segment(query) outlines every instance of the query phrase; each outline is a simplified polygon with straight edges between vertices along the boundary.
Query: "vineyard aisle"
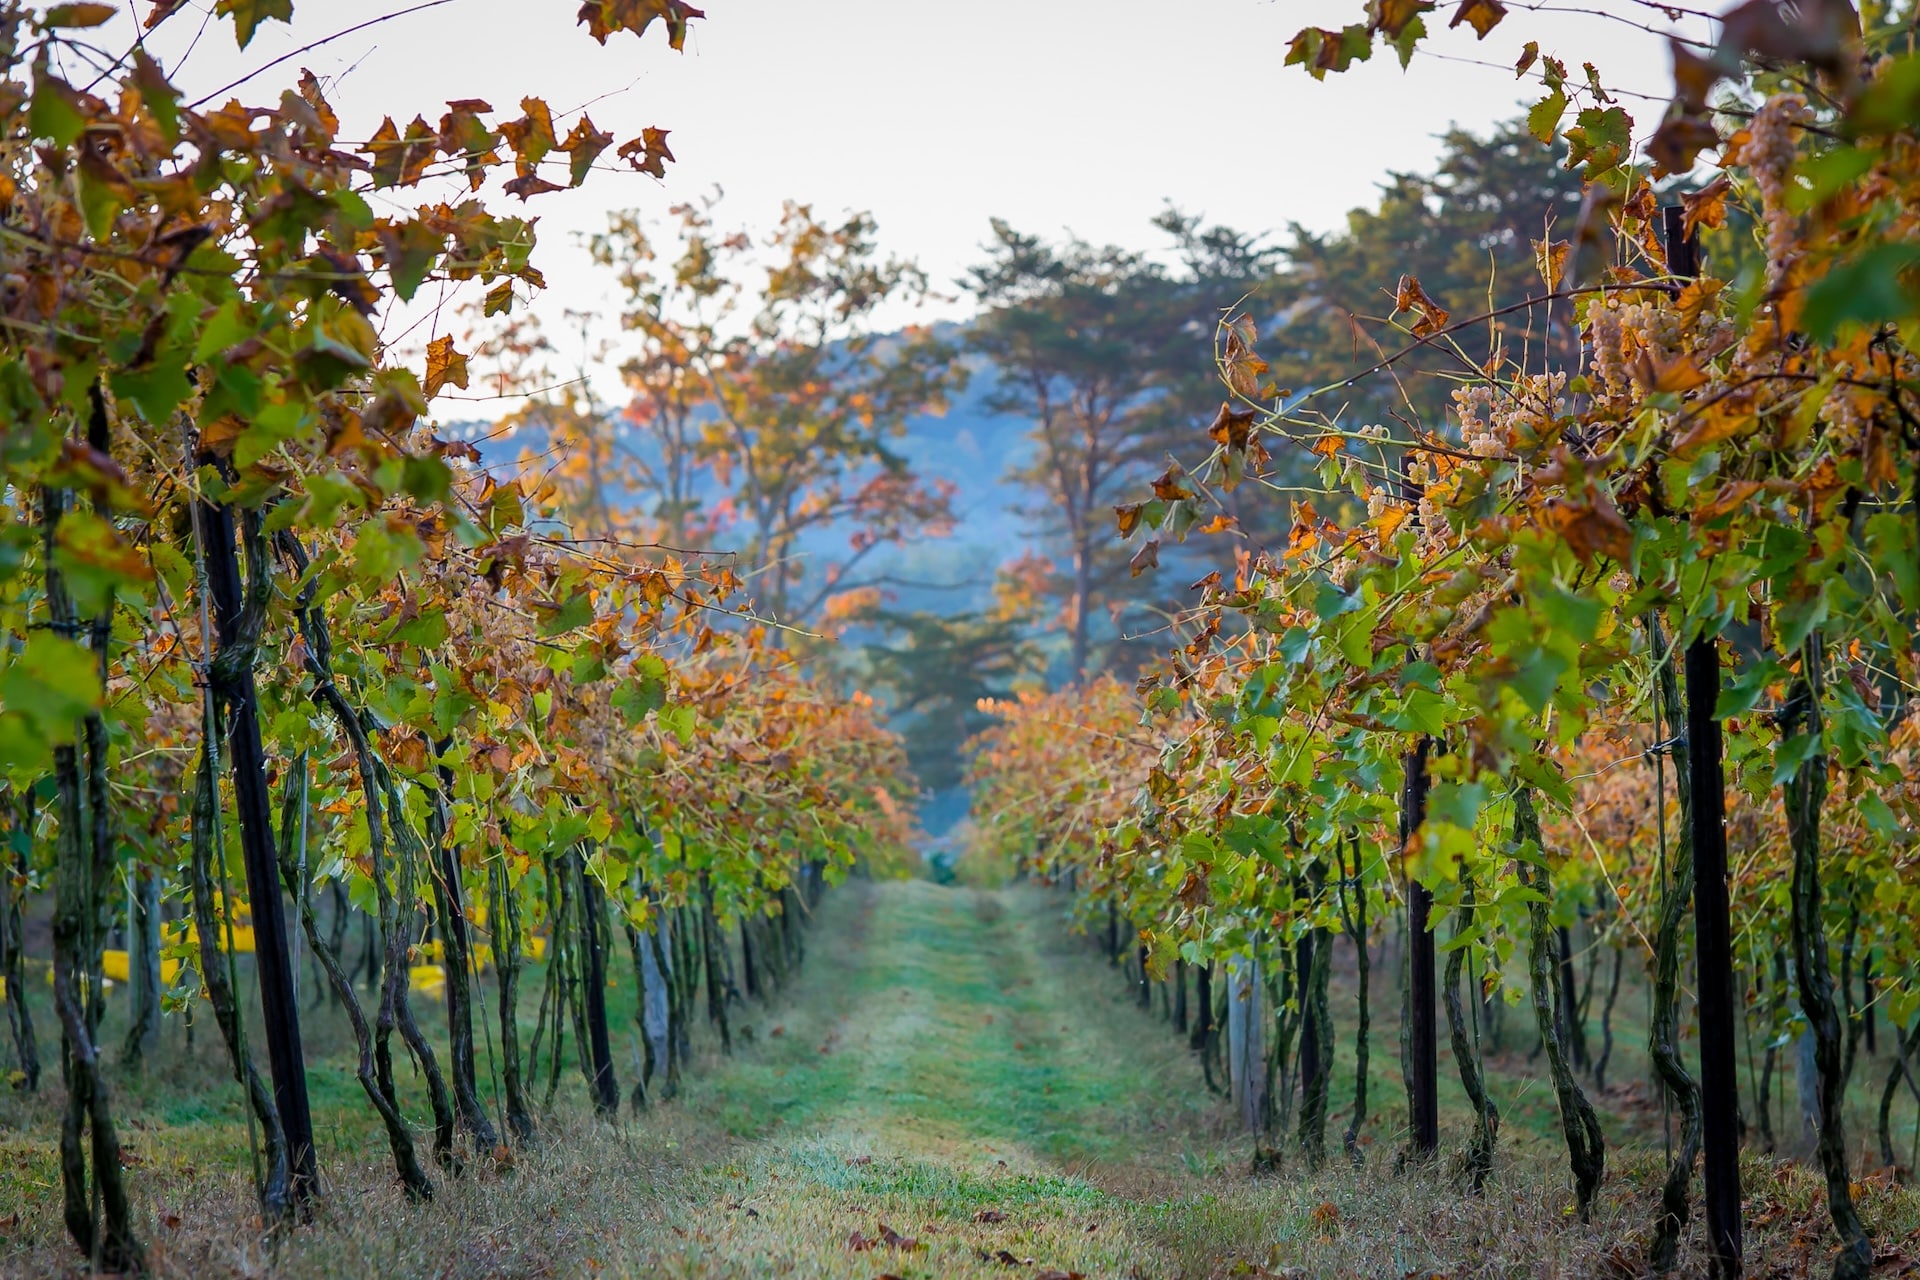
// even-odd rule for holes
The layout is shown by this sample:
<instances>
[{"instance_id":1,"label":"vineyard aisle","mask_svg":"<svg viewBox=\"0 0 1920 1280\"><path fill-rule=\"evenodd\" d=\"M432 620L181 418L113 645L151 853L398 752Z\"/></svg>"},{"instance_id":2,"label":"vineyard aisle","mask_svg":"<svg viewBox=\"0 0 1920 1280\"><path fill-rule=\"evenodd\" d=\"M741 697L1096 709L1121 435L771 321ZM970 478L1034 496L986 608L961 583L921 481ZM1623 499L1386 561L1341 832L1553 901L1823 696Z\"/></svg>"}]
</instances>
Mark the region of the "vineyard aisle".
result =
<instances>
[{"instance_id":1,"label":"vineyard aisle","mask_svg":"<svg viewBox=\"0 0 1920 1280\"><path fill-rule=\"evenodd\" d=\"M1097 961L1061 935L1057 901L1020 889L984 894L917 881L851 887L831 897L800 987L756 1028L761 1046L696 1088L689 1102L750 1139L679 1185L630 1253L670 1273L692 1275L1006 1275L1010 1257L1037 1270L1094 1275L1174 1275L1186 1271L1160 1218L1191 1153L1218 1147L1193 1061L1118 996L1119 983L1094 979ZM886 1244L887 1229L918 1242L914 1249Z\"/></svg>"}]
</instances>

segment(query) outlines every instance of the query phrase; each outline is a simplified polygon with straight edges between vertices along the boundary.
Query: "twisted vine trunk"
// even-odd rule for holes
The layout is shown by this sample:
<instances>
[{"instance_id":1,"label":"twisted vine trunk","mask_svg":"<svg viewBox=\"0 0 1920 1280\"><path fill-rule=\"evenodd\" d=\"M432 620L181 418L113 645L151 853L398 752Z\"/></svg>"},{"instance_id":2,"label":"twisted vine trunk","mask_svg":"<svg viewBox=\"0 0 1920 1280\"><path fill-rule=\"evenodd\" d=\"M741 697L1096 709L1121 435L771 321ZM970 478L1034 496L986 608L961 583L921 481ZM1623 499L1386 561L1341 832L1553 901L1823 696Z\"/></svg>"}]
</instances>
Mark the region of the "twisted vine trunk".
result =
<instances>
[{"instance_id":1,"label":"twisted vine trunk","mask_svg":"<svg viewBox=\"0 0 1920 1280\"><path fill-rule=\"evenodd\" d=\"M245 516L245 542L248 570L244 602L232 508L203 498L197 504L207 584L220 644L210 661L209 680L218 710L225 720L226 752L238 814L247 895L255 937L255 963L276 1109L285 1133L291 1171L290 1202L300 1212L318 1193L316 1160L293 973L278 874L276 845L253 667L255 649L272 592L269 560L257 513Z\"/></svg>"},{"instance_id":2,"label":"twisted vine trunk","mask_svg":"<svg viewBox=\"0 0 1920 1280\"><path fill-rule=\"evenodd\" d=\"M1367 1118L1370 1020L1370 964L1366 895L1360 872L1360 851L1357 841L1349 841L1353 852L1353 909L1349 915L1345 907L1344 887L1342 891L1342 910L1347 933L1356 947L1358 1013L1355 1037L1355 1079L1354 1100L1349 1123L1343 1137L1343 1146L1350 1161L1358 1168L1363 1162L1358 1140ZM1344 869L1341 879L1342 886L1346 883Z\"/></svg>"},{"instance_id":3,"label":"twisted vine trunk","mask_svg":"<svg viewBox=\"0 0 1920 1280\"><path fill-rule=\"evenodd\" d=\"M1298 1138L1311 1169L1318 1170L1324 1161L1326 1121L1329 1103L1334 1036L1329 1000L1332 941L1332 930L1316 926L1307 938L1308 957L1302 973L1301 1111ZM1315 862L1308 872L1316 914L1325 897L1326 870L1321 863Z\"/></svg>"},{"instance_id":4,"label":"twisted vine trunk","mask_svg":"<svg viewBox=\"0 0 1920 1280\"><path fill-rule=\"evenodd\" d=\"M1450 1035L1451 1048L1465 1092L1477 1116L1474 1135L1468 1146L1465 1169L1472 1192L1479 1195L1492 1171L1500 1114L1488 1091L1481 1069L1477 1045L1470 1041L1460 994L1460 981L1470 944L1463 941L1473 932L1474 886L1471 877L1463 874L1461 904L1455 914L1454 944L1448 955L1443 985Z\"/></svg>"},{"instance_id":5,"label":"twisted vine trunk","mask_svg":"<svg viewBox=\"0 0 1920 1280\"><path fill-rule=\"evenodd\" d=\"M1682 1115L1681 1138L1665 1179L1648 1260L1659 1274L1673 1270L1679 1243L1690 1214L1690 1187L1701 1140L1700 1089L1684 1065L1680 1050L1678 978L1681 928L1693 899L1694 881L1691 827L1683 818L1692 812L1692 790L1687 744L1676 736L1668 750L1676 765L1676 786L1683 819L1667 868L1667 877L1659 907L1654 944L1654 978L1648 1048L1660 1080ZM1670 729L1682 711L1677 676L1657 620L1650 614L1645 623L1655 664L1660 714L1656 721L1656 736L1662 719ZM1664 805L1664 791L1657 801Z\"/></svg>"},{"instance_id":6,"label":"twisted vine trunk","mask_svg":"<svg viewBox=\"0 0 1920 1280\"><path fill-rule=\"evenodd\" d=\"M265 1220L273 1221L291 1210L290 1172L285 1137L274 1101L246 1049L242 1022L222 945L225 940L223 919L230 919L234 904L223 901L220 917L215 915L215 903L220 901L212 876L220 817L217 790L217 739L209 734L196 774L191 814L189 873L191 912L198 941L201 982L227 1050L235 1082L241 1085L260 1128L265 1152L256 1189Z\"/></svg>"},{"instance_id":7,"label":"twisted vine trunk","mask_svg":"<svg viewBox=\"0 0 1920 1280\"><path fill-rule=\"evenodd\" d=\"M22 909L23 890L15 887L16 878L9 876L4 886L0 886L5 901L0 901L0 980L6 988L5 1004L9 1028L21 1076L20 1086L29 1092L37 1092L42 1069L35 1030L24 992L24 929ZM29 795L16 800L9 795L8 813L18 824L16 829L31 830L33 798ZM14 857L14 867L18 884L26 884L28 857L24 847Z\"/></svg>"},{"instance_id":8,"label":"twisted vine trunk","mask_svg":"<svg viewBox=\"0 0 1920 1280\"><path fill-rule=\"evenodd\" d=\"M680 1079L681 1047L688 1007L682 996L675 964L676 947L672 944L676 917L671 913L663 913L646 939L651 957L652 971L660 974L662 990L658 1044L655 1051L664 1062L665 1079L659 1093L662 1099L670 1099L678 1094ZM649 1009L650 1035L653 1012Z\"/></svg>"},{"instance_id":9,"label":"twisted vine trunk","mask_svg":"<svg viewBox=\"0 0 1920 1280\"><path fill-rule=\"evenodd\" d=\"M1882 1160L1887 1167L1897 1170L1901 1169L1893 1144L1891 1122L1892 1107L1900 1085L1903 1080L1920 1103L1920 1086L1915 1086L1909 1061L1915 1053L1920 1051L1920 1017L1916 1017L1912 1027L1902 1034L1898 1026L1889 1020L1893 1035L1894 1059L1882 1091L1878 1112L1878 1135ZM1911 1182L1912 1173L1909 1169L1900 1175L1903 1182Z\"/></svg>"},{"instance_id":10,"label":"twisted vine trunk","mask_svg":"<svg viewBox=\"0 0 1920 1280\"><path fill-rule=\"evenodd\" d=\"M1546 866L1539 822L1530 791L1523 787L1515 795L1514 835L1520 884L1534 892L1528 895L1529 934L1528 955L1536 1025L1544 1044L1575 1184L1578 1215L1583 1223L1591 1220L1592 1205L1605 1170L1605 1140L1592 1107L1577 1082L1554 1024L1553 992L1556 979L1553 931L1548 917L1553 887Z\"/></svg>"},{"instance_id":11,"label":"twisted vine trunk","mask_svg":"<svg viewBox=\"0 0 1920 1280\"><path fill-rule=\"evenodd\" d=\"M489 884L491 893L490 914L494 929L493 947L498 993L501 1068L506 1126L515 1139L523 1143L532 1140L535 1129L526 1100L517 1019L518 982L522 966L522 927L517 897L506 881L507 869L498 858L490 870Z\"/></svg>"},{"instance_id":12,"label":"twisted vine trunk","mask_svg":"<svg viewBox=\"0 0 1920 1280\"><path fill-rule=\"evenodd\" d=\"M160 943L160 886L158 870L148 863L133 868L133 886L128 898L128 943L131 1017L123 1045L123 1061L138 1069L147 1054L157 1047L161 1018Z\"/></svg>"},{"instance_id":13,"label":"twisted vine trunk","mask_svg":"<svg viewBox=\"0 0 1920 1280\"><path fill-rule=\"evenodd\" d=\"M453 1148L457 1124L449 1090L432 1049L418 1025L410 998L411 969L409 940L419 901L416 870L426 858L426 848L407 821L397 784L389 769L375 756L374 768L388 799L387 814L393 846L398 846L393 887L387 893L382 915L386 936L387 976L383 986L382 1018L377 1022L376 1063L382 1067L382 1087L398 1106L386 1036L396 1028L425 1078L435 1122L434 1153L438 1164L456 1174L461 1170ZM375 859L376 886L379 893L383 872Z\"/></svg>"},{"instance_id":14,"label":"twisted vine trunk","mask_svg":"<svg viewBox=\"0 0 1920 1280\"><path fill-rule=\"evenodd\" d=\"M1843 1106L1847 1072L1842 1040L1845 1033L1835 1002L1824 926L1821 875L1821 814L1827 791L1828 762L1824 748L1816 746L1788 778L1783 794L1793 863L1791 887L1791 928L1800 1003L1811 1032L1818 1075L1818 1154L1827 1186L1829 1214L1841 1246L1833 1265L1834 1280L1866 1280L1873 1268L1873 1249L1852 1199L1844 1130ZM1790 739L1797 729L1817 739L1824 725L1819 703L1823 687L1822 637L1816 632L1802 647L1800 676L1781 713L1782 738Z\"/></svg>"},{"instance_id":15,"label":"twisted vine trunk","mask_svg":"<svg viewBox=\"0 0 1920 1280\"><path fill-rule=\"evenodd\" d=\"M1593 1066L1593 1075L1597 1093L1603 1096L1606 1092L1605 1079L1614 1046L1613 1015L1621 984L1625 949L1617 945L1612 948L1613 954L1612 973L1601 1016L1601 1051Z\"/></svg>"},{"instance_id":16,"label":"twisted vine trunk","mask_svg":"<svg viewBox=\"0 0 1920 1280\"><path fill-rule=\"evenodd\" d=\"M105 731L98 710L76 723L76 741L55 746L53 756L58 826L55 907L52 930L54 1006L63 1034L62 1066L68 1097L63 1113L59 1149L65 1225L76 1246L101 1270L140 1270L145 1254L134 1234L120 1166L120 1152L96 1041L100 1017L100 962L103 885L112 883L111 817L105 784ZM49 488L42 495L46 593L51 631L72 640L81 632L78 615L58 565L57 529L70 501L66 490ZM105 689L109 656L99 623L90 629L100 687ZM97 435L105 435L105 409L97 385L91 396ZM88 767L82 771L82 742Z\"/></svg>"},{"instance_id":17,"label":"twisted vine trunk","mask_svg":"<svg viewBox=\"0 0 1920 1280\"><path fill-rule=\"evenodd\" d=\"M433 897L442 935L453 1099L458 1123L466 1130L478 1150L490 1151L499 1141L478 1092L473 1033L471 980L471 941L465 906L460 854L451 841L450 818L454 774L444 760L453 743L444 738L433 745L442 762L435 769L438 785L432 795L429 816L429 843L434 854Z\"/></svg>"},{"instance_id":18,"label":"twisted vine trunk","mask_svg":"<svg viewBox=\"0 0 1920 1280\"><path fill-rule=\"evenodd\" d=\"M732 1044L727 1012L728 982L724 976L721 954L725 944L717 918L713 894L709 878L704 871L701 876L702 897L700 907L701 912L709 1019L720 1031L724 1055L731 1056Z\"/></svg>"},{"instance_id":19,"label":"twisted vine trunk","mask_svg":"<svg viewBox=\"0 0 1920 1280\"><path fill-rule=\"evenodd\" d=\"M618 1115L619 1095L612 1059L606 1009L606 919L605 898L599 879L587 870L582 852L576 848L571 860L580 885L580 920L585 962L583 1005L591 1063L591 1085L596 1113L605 1119Z\"/></svg>"},{"instance_id":20,"label":"twisted vine trunk","mask_svg":"<svg viewBox=\"0 0 1920 1280\"><path fill-rule=\"evenodd\" d=\"M391 1023L378 1035L370 1028L350 975L344 970L331 940L322 933L312 907L310 892L296 894L306 935L353 1030L358 1053L356 1077L382 1121L400 1182L410 1200L431 1201L435 1188L419 1162L409 1127L402 1116L391 1084L391 1065L385 1038ZM331 667L332 646L329 628L313 599L313 583L303 585L297 603L297 621L306 650L306 668L314 684L308 698L334 717L352 752L365 805L374 883L383 925L392 897L385 880L386 836L372 750L362 722L338 686ZM383 1020L391 1018L387 993L395 977L390 945L379 1013ZM283 543L304 575L307 559L290 536ZM405 975L404 938L398 969ZM369 938L368 957L374 952Z\"/></svg>"}]
</instances>

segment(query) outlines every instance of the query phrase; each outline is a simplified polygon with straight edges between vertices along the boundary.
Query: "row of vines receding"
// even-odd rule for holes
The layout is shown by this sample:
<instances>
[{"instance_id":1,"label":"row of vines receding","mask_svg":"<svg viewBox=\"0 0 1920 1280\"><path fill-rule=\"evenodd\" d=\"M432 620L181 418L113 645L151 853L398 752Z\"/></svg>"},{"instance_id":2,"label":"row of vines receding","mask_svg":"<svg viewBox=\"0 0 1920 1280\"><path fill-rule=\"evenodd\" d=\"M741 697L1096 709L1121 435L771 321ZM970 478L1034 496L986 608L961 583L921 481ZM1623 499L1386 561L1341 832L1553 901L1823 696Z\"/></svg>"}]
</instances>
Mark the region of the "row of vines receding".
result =
<instances>
[{"instance_id":1,"label":"row of vines receding","mask_svg":"<svg viewBox=\"0 0 1920 1280\"><path fill-rule=\"evenodd\" d=\"M1327 960L1341 936L1358 944L1357 1088L1345 1151L1367 1119L1369 944L1400 924L1407 1103L1402 1161L1433 1157L1436 1044L1448 1036L1473 1116L1462 1168L1477 1192L1498 1156L1501 1102L1480 1069L1480 1020L1499 1004L1522 1005L1544 1051L1580 1218L1593 1208L1609 1155L1596 1112L1613 1043L1590 1044L1587 1018L1611 1017L1623 969L1647 976L1649 1056L1674 1124L1663 1194L1647 1208L1647 1260L1661 1272L1677 1266L1701 1166L1709 1264L1726 1276L1743 1269L1739 1142L1773 1148L1768 1102L1778 1047L1808 1036L1818 1085L1813 1121L1840 1276L1865 1277L1875 1264L1841 1102L1877 1018L1895 1037L1871 1142L1886 1167L1907 1176L1889 1124L1920 1035L1919 707L1915 645L1920 575L1920 70L1911 5L1751 2L1710 18L1711 37L1673 39L1673 102L1643 130L1591 64L1578 73L1534 43L1518 50L1517 71L1543 91L1528 124L1587 188L1575 222L1540 229L1534 295L1495 314L1455 318L1408 275L1389 291L1398 346L1305 390L1273 385L1256 313L1233 313L1221 328L1217 363L1229 394L1206 433L1208 456L1172 467L1118 522L1149 554L1161 535L1228 525L1262 499L1288 504L1282 545L1240 544L1236 567L1200 581L1177 647L1132 690L1111 681L993 706L1002 722L977 740L973 771L983 847L1078 890L1078 911L1142 984L1173 982L1172 1011L1270 1151L1326 1160L1333 1038ZM1414 58L1441 5L1374 3L1354 26L1301 31L1286 59L1319 79L1389 51ZM1352 388L1389 388L1415 353L1453 380L1446 420L1423 420L1412 399L1385 425L1349 420ZM1507 9L1496 0L1462 0L1445 15L1492 45ZM1767 1044L1765 1083L1733 1071L1740 1034ZM1567 940L1576 929L1591 960L1583 997ZM1638 26L1661 6L1618 6ZM1682 1033L1698 1017L1697 1062Z\"/></svg>"},{"instance_id":2,"label":"row of vines receding","mask_svg":"<svg viewBox=\"0 0 1920 1280\"><path fill-rule=\"evenodd\" d=\"M25 5L0 4L0 414L0 826L6 838L0 973L17 1089L61 1076L59 1163L66 1230L97 1271L139 1270L145 1248L115 1125L113 1075L136 1069L167 1023L213 1021L246 1106L262 1215L270 1227L302 1218L329 1185L308 1102L300 1017L325 1002L352 1032L359 1084L407 1195L423 1202L474 1159L506 1161L555 1100L570 1035L594 1106L607 1116L677 1090L702 1016L729 1043L729 1004L781 982L803 956L802 926L821 889L856 866L897 867L907 855L913 782L874 704L817 686L752 621L729 563L634 542L575 536L556 480L488 470L473 443L432 433L429 402L468 383L467 355L436 327L413 368L379 329L430 289L482 291L485 315L509 313L540 287L532 217L489 207L496 192L524 204L616 168L659 176L672 158L660 128L625 141L529 96L512 117L475 98L351 139L316 76L260 105L220 92L192 102L146 48L184 6L160 0L123 50L99 42L126 20L109 4ZM677 51L700 11L676 0L595 0L578 17L600 43L659 30ZM290 4L214 5L242 49ZM433 1130L416 1133L394 1070L404 1054L426 1083ZM107 985L124 986L131 1019L123 1046L102 1044ZM446 1039L436 1044L414 1012L423 997L446 1001ZM28 994L50 980L57 1027L35 1026ZM607 994L629 989L637 1026L609 1028ZM27 920L51 918L50 951L35 955Z\"/></svg>"}]
</instances>

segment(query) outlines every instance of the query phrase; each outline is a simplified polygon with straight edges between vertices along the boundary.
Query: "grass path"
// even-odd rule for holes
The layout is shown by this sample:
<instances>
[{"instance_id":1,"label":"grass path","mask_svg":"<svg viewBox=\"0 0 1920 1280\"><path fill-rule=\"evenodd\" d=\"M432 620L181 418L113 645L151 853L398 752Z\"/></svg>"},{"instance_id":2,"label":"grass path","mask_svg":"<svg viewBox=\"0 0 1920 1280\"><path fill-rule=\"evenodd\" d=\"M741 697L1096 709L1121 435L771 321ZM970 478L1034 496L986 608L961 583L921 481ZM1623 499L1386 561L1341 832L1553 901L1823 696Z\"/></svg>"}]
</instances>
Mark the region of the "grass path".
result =
<instances>
[{"instance_id":1,"label":"grass path","mask_svg":"<svg viewBox=\"0 0 1920 1280\"><path fill-rule=\"evenodd\" d=\"M689 1100L696 1108L716 1107L735 1132L771 1131L687 1180L637 1242L651 1266L674 1275L1006 1275L1009 1257L1040 1272L1164 1275L1183 1269L1143 1222L1143 1208L1164 1199L1189 1139L1206 1128L1211 1108L1178 1047L1128 1010L1086 990L1083 966L1059 963L1058 923L1020 893L983 894L911 881L839 894L830 908L839 918L812 936L842 939L833 950L810 954L802 986L775 1024L759 1032L766 1048L733 1065ZM920 1247L850 1250L850 1239L881 1237L887 1227Z\"/></svg>"},{"instance_id":2,"label":"grass path","mask_svg":"<svg viewBox=\"0 0 1920 1280\"><path fill-rule=\"evenodd\" d=\"M476 1159L459 1178L439 1171L432 1205L406 1203L342 1051L313 1053L309 1074L328 1190L316 1221L277 1242L263 1235L250 1183L246 1126L211 1041L169 1056L116 1095L138 1223L155 1280L681 1276L1104 1278L1349 1277L1437 1280L1634 1276L1664 1166L1657 1144L1614 1145L1592 1224L1577 1222L1548 1101L1521 1061L1488 1061L1507 1122L1494 1177L1481 1198L1465 1194L1456 1175L1467 1112L1443 1093L1442 1160L1395 1176L1400 1107L1390 995L1375 993L1374 1104L1361 1169L1337 1159L1310 1175L1290 1151L1285 1172L1249 1177L1250 1151L1164 1019L1134 1008L1120 979L1062 925L1060 896L1025 887L985 893L918 882L852 884L828 895L808 936L808 960L790 988L734 1011L737 1054L723 1060L704 1047L680 1099L611 1125L592 1119L570 1066L559 1107L540 1116L541 1137L502 1164ZM58 1088L0 1095L0 1277L84 1275L60 1224L53 1144ZM1831 1246L1819 1179L1809 1168L1749 1155L1745 1164L1750 1275L1786 1278L1824 1272ZM1878 1176L1863 1183L1862 1209L1889 1263L1875 1274L1919 1276L1920 1198ZM1351 1051L1342 1028L1328 1138L1336 1143L1351 1093ZM427 1120L420 1082L402 1069L402 1099L417 1127ZM625 1083L632 1010L610 1009ZM1704 1274L1696 1216L1678 1274Z\"/></svg>"}]
</instances>

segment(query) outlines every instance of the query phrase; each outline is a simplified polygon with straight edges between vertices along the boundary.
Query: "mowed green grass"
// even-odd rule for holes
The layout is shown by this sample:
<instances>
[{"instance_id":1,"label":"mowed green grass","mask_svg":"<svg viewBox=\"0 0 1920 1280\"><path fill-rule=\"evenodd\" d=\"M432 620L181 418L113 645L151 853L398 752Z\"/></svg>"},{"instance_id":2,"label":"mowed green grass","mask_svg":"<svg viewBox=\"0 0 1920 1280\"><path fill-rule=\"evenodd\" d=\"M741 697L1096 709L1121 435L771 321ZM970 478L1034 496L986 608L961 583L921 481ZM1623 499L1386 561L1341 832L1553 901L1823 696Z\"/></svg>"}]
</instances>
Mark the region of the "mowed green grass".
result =
<instances>
[{"instance_id":1,"label":"mowed green grass","mask_svg":"<svg viewBox=\"0 0 1920 1280\"><path fill-rule=\"evenodd\" d=\"M1138 1010L1117 974L1063 926L1063 899L1034 887L984 891L910 883L846 885L820 907L804 971L787 990L735 1012L736 1055L706 1053L678 1100L612 1127L590 1119L570 1050L555 1114L542 1116L543 1138L503 1167L476 1160L427 1207L405 1204L332 1016L310 1019L311 1084L329 1197L317 1221L278 1241L263 1237L251 1201L246 1128L206 1023L191 1058L172 1048L139 1080L115 1076L134 1193L158 1274L405 1277L632 1275L849 1277L1350 1275L1359 1277L1633 1275L1661 1167L1657 1111L1627 1106L1607 1115L1612 1171L1591 1225L1574 1222L1551 1092L1532 1077L1523 1019L1509 1016L1502 1051L1488 1038L1494 1091L1508 1117L1496 1180L1480 1199L1455 1186L1450 1162L1394 1173L1404 1109L1398 1074L1397 1001L1391 968L1376 973L1372 1112L1359 1171L1344 1162L1309 1176L1290 1153L1281 1172L1249 1176L1252 1152L1162 1016ZM39 1099L0 1098L0 1275L83 1274L61 1232L53 1151L57 1076ZM1752 1159L1747 1168L1750 1257L1759 1276L1819 1270L1827 1245L1817 1179L1797 1167ZM1912 1194L1875 1179L1862 1186L1867 1216L1892 1256L1910 1251L1920 1215ZM1342 1018L1328 1140L1336 1153L1352 1096L1351 1026ZM1467 1116L1450 1061L1442 1060L1443 1150L1463 1145ZM617 999L612 1014L623 1084L632 1071L630 1010ZM427 1107L405 1060L398 1069L424 1148ZM1616 1076L1640 1069L1624 1016ZM536 976L522 1005L529 1024L539 992Z\"/></svg>"}]
</instances>

